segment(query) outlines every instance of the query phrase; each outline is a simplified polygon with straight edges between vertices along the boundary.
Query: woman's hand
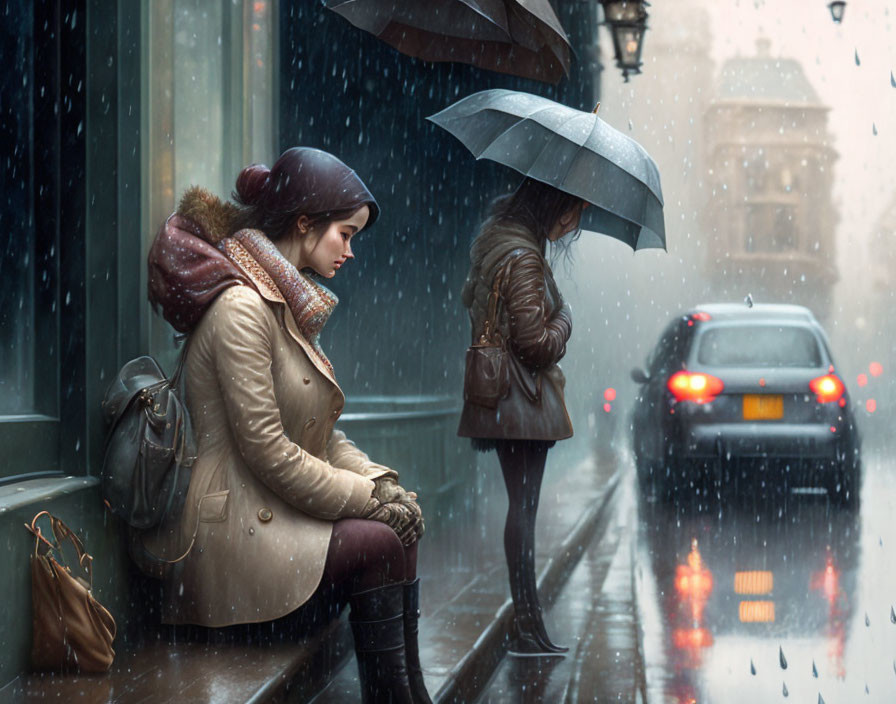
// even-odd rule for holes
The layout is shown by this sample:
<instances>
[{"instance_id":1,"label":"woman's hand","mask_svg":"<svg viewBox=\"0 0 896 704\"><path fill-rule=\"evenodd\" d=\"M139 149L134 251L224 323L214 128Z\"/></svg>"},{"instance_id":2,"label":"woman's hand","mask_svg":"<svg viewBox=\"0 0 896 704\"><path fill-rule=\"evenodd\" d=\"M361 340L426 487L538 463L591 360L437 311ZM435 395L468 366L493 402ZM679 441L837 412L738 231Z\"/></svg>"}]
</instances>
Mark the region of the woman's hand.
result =
<instances>
[{"instance_id":1,"label":"woman's hand","mask_svg":"<svg viewBox=\"0 0 896 704\"><path fill-rule=\"evenodd\" d=\"M394 477L386 475L378 478L374 480L375 487L372 495L382 503L398 502L402 502L409 499L416 500L417 496L415 492L407 492L399 485Z\"/></svg>"},{"instance_id":2,"label":"woman's hand","mask_svg":"<svg viewBox=\"0 0 896 704\"><path fill-rule=\"evenodd\" d=\"M392 528L404 546L408 546L421 537L424 531L424 526L421 511L415 500L409 498L403 501L382 502L373 495L365 507L361 517L384 523Z\"/></svg>"}]
</instances>

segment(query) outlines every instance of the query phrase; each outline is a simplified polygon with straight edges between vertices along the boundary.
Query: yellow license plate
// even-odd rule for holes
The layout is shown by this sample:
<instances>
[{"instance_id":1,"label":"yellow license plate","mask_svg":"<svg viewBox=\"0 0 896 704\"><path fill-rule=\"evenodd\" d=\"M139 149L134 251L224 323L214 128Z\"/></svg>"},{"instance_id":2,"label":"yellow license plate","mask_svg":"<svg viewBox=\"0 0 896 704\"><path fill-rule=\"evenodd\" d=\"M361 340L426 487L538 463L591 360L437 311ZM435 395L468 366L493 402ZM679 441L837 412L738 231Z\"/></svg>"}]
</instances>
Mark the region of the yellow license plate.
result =
<instances>
[{"instance_id":1,"label":"yellow license plate","mask_svg":"<svg viewBox=\"0 0 896 704\"><path fill-rule=\"evenodd\" d=\"M744 420L775 420L783 418L783 398L781 395L759 394L761 395L744 395L743 400L743 416Z\"/></svg>"}]
</instances>

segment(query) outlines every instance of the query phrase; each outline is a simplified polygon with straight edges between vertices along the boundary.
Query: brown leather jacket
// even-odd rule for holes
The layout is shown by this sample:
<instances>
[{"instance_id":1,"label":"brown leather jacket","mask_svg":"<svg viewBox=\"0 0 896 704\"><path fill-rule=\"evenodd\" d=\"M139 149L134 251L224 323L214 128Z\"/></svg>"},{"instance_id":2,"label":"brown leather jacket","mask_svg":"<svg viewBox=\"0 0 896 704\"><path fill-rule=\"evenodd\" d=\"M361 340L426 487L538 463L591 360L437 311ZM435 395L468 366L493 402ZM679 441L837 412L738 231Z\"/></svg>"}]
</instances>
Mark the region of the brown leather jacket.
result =
<instances>
[{"instance_id":1,"label":"brown leather jacket","mask_svg":"<svg viewBox=\"0 0 896 704\"><path fill-rule=\"evenodd\" d=\"M463 301L469 309L473 341L477 340L483 329L488 308L488 297L499 269L504 268L506 272L501 286L496 329L507 343L511 391L493 410L466 401L457 434L465 437L543 440L557 440L570 437L573 431L563 398L565 380L557 362L564 356L572 325L568 308L564 304L548 264L535 245L522 239L498 260L494 256L483 264L486 257L477 258L474 245L473 265L463 294ZM504 248L515 243L513 237L503 239Z\"/></svg>"}]
</instances>

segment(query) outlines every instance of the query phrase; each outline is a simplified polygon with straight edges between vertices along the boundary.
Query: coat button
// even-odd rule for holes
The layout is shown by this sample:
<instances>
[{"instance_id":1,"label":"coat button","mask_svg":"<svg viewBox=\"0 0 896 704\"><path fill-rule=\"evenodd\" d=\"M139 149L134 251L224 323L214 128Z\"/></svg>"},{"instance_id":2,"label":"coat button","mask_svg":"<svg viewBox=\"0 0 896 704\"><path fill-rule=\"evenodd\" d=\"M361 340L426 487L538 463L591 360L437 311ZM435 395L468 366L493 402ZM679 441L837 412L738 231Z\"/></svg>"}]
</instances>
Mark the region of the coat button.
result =
<instances>
[{"instance_id":1,"label":"coat button","mask_svg":"<svg viewBox=\"0 0 896 704\"><path fill-rule=\"evenodd\" d=\"M311 379L307 377L303 377L303 383L307 385L308 384L310 384Z\"/></svg>"},{"instance_id":2,"label":"coat button","mask_svg":"<svg viewBox=\"0 0 896 704\"><path fill-rule=\"evenodd\" d=\"M258 517L260 521L264 522L268 522L272 519L273 515L272 511L268 508L261 508L258 512Z\"/></svg>"},{"instance_id":3,"label":"coat button","mask_svg":"<svg viewBox=\"0 0 896 704\"><path fill-rule=\"evenodd\" d=\"M255 531L255 529L251 527L248 530L249 536L254 535Z\"/></svg>"}]
</instances>

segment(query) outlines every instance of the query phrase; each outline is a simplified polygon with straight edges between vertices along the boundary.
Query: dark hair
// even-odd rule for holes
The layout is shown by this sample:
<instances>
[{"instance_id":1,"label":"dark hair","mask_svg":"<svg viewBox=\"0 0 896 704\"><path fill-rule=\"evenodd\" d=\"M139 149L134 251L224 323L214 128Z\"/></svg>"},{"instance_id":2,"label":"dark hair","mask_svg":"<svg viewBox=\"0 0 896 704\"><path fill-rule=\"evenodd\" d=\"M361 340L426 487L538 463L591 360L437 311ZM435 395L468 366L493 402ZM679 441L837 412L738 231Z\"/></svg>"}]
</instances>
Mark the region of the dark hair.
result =
<instances>
[{"instance_id":1,"label":"dark hair","mask_svg":"<svg viewBox=\"0 0 896 704\"><path fill-rule=\"evenodd\" d=\"M514 192L495 198L490 205L489 215L496 220L511 221L522 225L534 233L541 244L543 255L545 251L549 233L563 215L582 203L582 198L564 192L554 187L531 178L526 177ZM579 229L572 235L561 239L567 241L562 245L554 242L556 249L565 250L571 242L577 238L581 230Z\"/></svg>"},{"instance_id":2,"label":"dark hair","mask_svg":"<svg viewBox=\"0 0 896 704\"><path fill-rule=\"evenodd\" d=\"M248 166L241 171L237 179L232 197L241 206L234 229L250 228L262 230L271 240L277 240L288 234L300 216L306 215L314 226L348 217L366 204L371 211L366 227L372 225L379 215L379 208L373 196L355 172L333 155L318 149L297 147L286 150L278 159L272 168L256 164Z\"/></svg>"}]
</instances>

